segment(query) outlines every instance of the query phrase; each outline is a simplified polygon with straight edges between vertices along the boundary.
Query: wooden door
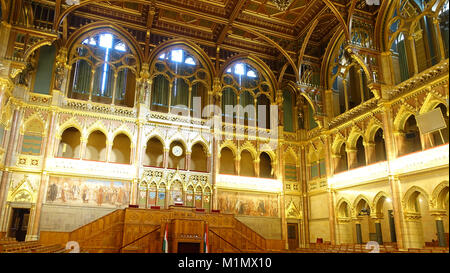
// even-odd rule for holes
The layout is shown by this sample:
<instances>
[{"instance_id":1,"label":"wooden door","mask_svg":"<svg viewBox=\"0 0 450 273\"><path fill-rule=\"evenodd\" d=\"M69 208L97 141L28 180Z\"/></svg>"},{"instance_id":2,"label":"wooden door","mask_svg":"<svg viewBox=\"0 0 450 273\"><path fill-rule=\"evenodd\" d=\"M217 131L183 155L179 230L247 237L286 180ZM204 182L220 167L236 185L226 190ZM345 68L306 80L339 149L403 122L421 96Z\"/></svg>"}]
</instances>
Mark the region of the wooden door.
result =
<instances>
[{"instance_id":1,"label":"wooden door","mask_svg":"<svg viewBox=\"0 0 450 273\"><path fill-rule=\"evenodd\" d=\"M299 242L298 233L299 235L298 228L298 224L296 223L288 223L287 225L287 229L288 241L289 249L295 249L299 247Z\"/></svg>"}]
</instances>

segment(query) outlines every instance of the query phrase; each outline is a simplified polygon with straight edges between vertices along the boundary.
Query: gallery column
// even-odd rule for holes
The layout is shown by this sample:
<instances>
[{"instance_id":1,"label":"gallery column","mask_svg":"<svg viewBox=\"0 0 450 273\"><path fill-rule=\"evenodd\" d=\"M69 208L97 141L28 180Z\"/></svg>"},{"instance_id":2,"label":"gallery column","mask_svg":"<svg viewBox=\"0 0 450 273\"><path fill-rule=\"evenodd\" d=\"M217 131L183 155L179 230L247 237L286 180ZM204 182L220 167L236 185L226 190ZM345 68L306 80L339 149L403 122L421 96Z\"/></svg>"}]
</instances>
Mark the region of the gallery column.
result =
<instances>
[{"instance_id":1,"label":"gallery column","mask_svg":"<svg viewBox=\"0 0 450 273\"><path fill-rule=\"evenodd\" d=\"M391 191L393 211L395 230L398 248L403 250L404 244L404 239L403 235L404 227L404 217L401 198L402 198L402 194L400 181L398 177L394 175L390 174L388 178ZM388 104L384 104L383 119L383 131L384 135L387 158L389 165L397 157L398 145L397 138L394 138L394 128L392 112L391 108Z\"/></svg>"},{"instance_id":2,"label":"gallery column","mask_svg":"<svg viewBox=\"0 0 450 273\"><path fill-rule=\"evenodd\" d=\"M27 240L38 240L39 236L39 226L41 214L42 206L45 198L44 198L49 179L49 175L47 173L47 165L46 163L49 156L51 156L51 151L53 150L53 146L55 137L54 138L55 131L57 114L55 110L52 110L51 115L49 126L49 132L47 138L47 142L45 148L42 167L43 173L42 171L41 179L34 212L34 220L32 225L32 229L31 233L27 236Z\"/></svg>"},{"instance_id":3,"label":"gallery column","mask_svg":"<svg viewBox=\"0 0 450 273\"><path fill-rule=\"evenodd\" d=\"M7 211L5 209L4 211L9 185L10 172L8 167L10 167L15 151L15 149L18 144L16 140L20 129L19 122L21 118L22 112L18 105L13 101L13 107L15 107L13 114L9 136L9 139L7 143L5 158L4 165L5 166L0 182L0 218L3 219L7 216L3 214ZM6 227L2 227L4 228L0 231L6 231Z\"/></svg>"}]
</instances>

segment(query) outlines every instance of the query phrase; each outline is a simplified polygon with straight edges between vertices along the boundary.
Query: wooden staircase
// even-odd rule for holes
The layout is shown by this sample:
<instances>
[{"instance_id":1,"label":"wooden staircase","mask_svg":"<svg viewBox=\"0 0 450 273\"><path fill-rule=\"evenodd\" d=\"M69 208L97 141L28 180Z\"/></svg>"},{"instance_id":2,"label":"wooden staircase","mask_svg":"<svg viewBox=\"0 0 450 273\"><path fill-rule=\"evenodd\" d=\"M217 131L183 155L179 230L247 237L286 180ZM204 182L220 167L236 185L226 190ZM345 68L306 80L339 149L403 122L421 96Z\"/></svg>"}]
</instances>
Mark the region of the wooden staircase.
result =
<instances>
[{"instance_id":1,"label":"wooden staircase","mask_svg":"<svg viewBox=\"0 0 450 273\"><path fill-rule=\"evenodd\" d=\"M76 241L80 247L80 252L99 253L162 253L162 241L166 225L168 224L169 252L177 252L177 242L186 242L199 243L203 253L203 241L206 223L208 227L210 253L264 252L281 251L284 247L284 240L268 240L238 220L231 214L210 213L198 212L190 208L172 208L165 210L127 208L117 210L71 232L41 232L40 241L47 244L65 244L70 241Z\"/></svg>"}]
</instances>

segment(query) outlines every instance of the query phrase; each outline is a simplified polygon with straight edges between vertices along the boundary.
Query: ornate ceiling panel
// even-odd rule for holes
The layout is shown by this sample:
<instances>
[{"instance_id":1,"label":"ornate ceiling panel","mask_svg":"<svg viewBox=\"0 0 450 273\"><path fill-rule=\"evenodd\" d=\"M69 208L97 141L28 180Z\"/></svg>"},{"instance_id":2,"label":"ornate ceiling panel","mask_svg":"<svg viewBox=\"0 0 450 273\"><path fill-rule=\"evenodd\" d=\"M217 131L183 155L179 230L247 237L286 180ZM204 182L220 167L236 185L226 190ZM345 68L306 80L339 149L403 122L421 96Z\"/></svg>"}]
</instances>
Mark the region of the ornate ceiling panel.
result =
<instances>
[{"instance_id":1,"label":"ornate ceiling panel","mask_svg":"<svg viewBox=\"0 0 450 273\"><path fill-rule=\"evenodd\" d=\"M263 59L284 62L287 55L296 60L304 40L311 27L315 26L309 38L305 51L305 55L319 62L334 32L342 30L342 23L347 21L348 11L354 1L356 9L353 18L374 22L379 6L367 5L366 0L292 0L286 11L280 11L271 0L135 0L131 2L115 0L80 0L81 5L77 7L70 7L65 4L65 0L24 0L32 3L49 7L57 12L57 18L50 18L48 24L53 25L56 21L59 34L69 35L81 26L98 21L109 21L120 25L129 31L143 47L153 48L166 39L177 37L186 38L208 49L208 54L215 58L216 46L226 53L219 53L224 57L242 53L252 53ZM62 4L57 10L55 6Z\"/></svg>"}]
</instances>

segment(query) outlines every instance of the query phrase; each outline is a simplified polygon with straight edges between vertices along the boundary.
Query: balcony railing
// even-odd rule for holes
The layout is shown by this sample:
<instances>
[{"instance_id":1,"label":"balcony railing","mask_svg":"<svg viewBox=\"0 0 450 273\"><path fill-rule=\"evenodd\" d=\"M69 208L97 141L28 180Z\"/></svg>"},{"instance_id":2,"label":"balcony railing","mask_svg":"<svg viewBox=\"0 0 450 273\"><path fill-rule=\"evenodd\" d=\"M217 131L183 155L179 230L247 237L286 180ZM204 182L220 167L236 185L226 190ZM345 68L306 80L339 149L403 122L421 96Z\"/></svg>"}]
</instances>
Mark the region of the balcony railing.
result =
<instances>
[{"instance_id":1,"label":"balcony railing","mask_svg":"<svg viewBox=\"0 0 450 273\"><path fill-rule=\"evenodd\" d=\"M283 182L275 179L260 178L240 176L219 174L216 179L216 184L218 188L243 190L265 192L278 193L283 191Z\"/></svg>"},{"instance_id":2,"label":"balcony railing","mask_svg":"<svg viewBox=\"0 0 450 273\"><path fill-rule=\"evenodd\" d=\"M60 158L48 158L46 164L48 171L60 173L72 174L80 176L86 175L91 176L98 176L112 178L119 178L123 179L128 180L135 178L136 174L136 168L134 165L126 164L122 164L103 162L82 160L78 159Z\"/></svg>"},{"instance_id":3,"label":"balcony railing","mask_svg":"<svg viewBox=\"0 0 450 273\"><path fill-rule=\"evenodd\" d=\"M63 107L70 109L77 110L92 112L107 114L111 114L116 115L128 117L136 117L136 109L134 108L125 107L105 104L73 99L66 98L63 103Z\"/></svg>"},{"instance_id":4,"label":"balcony railing","mask_svg":"<svg viewBox=\"0 0 450 273\"><path fill-rule=\"evenodd\" d=\"M334 188L339 188L352 186L366 182L376 181L382 179L388 179L389 175L405 174L415 172L422 172L430 169L444 167L449 165L449 144L437 146L424 151L420 151L397 158L391 161L385 161L358 168L336 174L329 178L328 181L329 185Z\"/></svg>"}]
</instances>

